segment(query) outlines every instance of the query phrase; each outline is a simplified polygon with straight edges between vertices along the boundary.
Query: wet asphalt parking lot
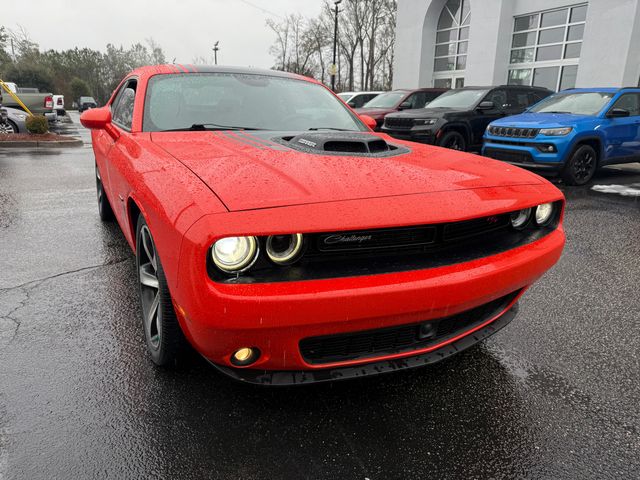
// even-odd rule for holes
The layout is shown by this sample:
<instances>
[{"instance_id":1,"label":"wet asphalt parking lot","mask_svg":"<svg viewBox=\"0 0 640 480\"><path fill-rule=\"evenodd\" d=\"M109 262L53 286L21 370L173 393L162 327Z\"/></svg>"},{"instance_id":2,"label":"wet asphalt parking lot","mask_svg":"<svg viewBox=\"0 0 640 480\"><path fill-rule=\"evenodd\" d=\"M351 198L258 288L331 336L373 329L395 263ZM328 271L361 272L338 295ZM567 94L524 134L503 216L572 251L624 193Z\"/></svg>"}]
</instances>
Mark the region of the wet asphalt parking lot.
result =
<instances>
[{"instance_id":1,"label":"wet asphalt parking lot","mask_svg":"<svg viewBox=\"0 0 640 480\"><path fill-rule=\"evenodd\" d=\"M90 479L94 478L221 479L363 479L466 478L599 479L640 478L640 197L634 196L634 186L640 187L640 165L606 169L593 182L627 193L600 193L587 187L563 188L569 201L566 216L567 246L560 263L525 295L516 321L481 345L432 367L368 379L304 387L272 389L242 385L221 375L194 354L172 371L155 369L145 354L136 287L134 258L116 224L102 224L97 217L92 150L88 144L81 148L42 151L0 149L0 479ZM88 143L89 133L80 127L79 133Z\"/></svg>"}]
</instances>

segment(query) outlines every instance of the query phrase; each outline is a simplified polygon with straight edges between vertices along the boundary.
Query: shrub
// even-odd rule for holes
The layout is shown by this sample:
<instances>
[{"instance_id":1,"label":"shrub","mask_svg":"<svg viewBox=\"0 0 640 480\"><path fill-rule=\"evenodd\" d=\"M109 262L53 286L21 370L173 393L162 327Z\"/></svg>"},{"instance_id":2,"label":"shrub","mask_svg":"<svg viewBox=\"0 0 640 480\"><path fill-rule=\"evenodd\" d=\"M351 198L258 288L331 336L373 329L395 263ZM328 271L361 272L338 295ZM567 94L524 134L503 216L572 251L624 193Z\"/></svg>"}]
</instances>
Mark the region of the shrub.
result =
<instances>
[{"instance_id":1,"label":"shrub","mask_svg":"<svg viewBox=\"0 0 640 480\"><path fill-rule=\"evenodd\" d=\"M49 128L47 119L42 115L34 115L26 117L26 127L29 133L34 134L44 134L48 132Z\"/></svg>"}]
</instances>

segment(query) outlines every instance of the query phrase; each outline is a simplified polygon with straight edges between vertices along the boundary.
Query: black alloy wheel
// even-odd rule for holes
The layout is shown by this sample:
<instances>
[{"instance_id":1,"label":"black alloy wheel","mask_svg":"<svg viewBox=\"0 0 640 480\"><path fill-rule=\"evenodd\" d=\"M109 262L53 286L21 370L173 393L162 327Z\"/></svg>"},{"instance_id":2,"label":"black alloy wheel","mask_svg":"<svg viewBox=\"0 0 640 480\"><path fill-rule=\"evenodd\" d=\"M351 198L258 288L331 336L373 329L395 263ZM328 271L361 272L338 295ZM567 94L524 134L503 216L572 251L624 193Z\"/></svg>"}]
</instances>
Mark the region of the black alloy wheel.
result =
<instances>
[{"instance_id":1,"label":"black alloy wheel","mask_svg":"<svg viewBox=\"0 0 640 480\"><path fill-rule=\"evenodd\" d=\"M186 342L175 312L163 268L150 230L144 218L140 214L137 224L136 247L136 259L142 311L142 322L147 349L153 361L156 365L164 367L173 365L181 352Z\"/></svg>"},{"instance_id":2,"label":"black alloy wheel","mask_svg":"<svg viewBox=\"0 0 640 480\"><path fill-rule=\"evenodd\" d=\"M563 172L562 177L566 184L579 186L584 185L592 179L597 169L597 154L594 148L589 145L580 145L572 154L567 163Z\"/></svg>"},{"instance_id":3,"label":"black alloy wheel","mask_svg":"<svg viewBox=\"0 0 640 480\"><path fill-rule=\"evenodd\" d=\"M438 143L439 146L450 149L460 151L466 151L466 141L464 136L458 132L454 131L450 131L445 133L440 139Z\"/></svg>"},{"instance_id":4,"label":"black alloy wheel","mask_svg":"<svg viewBox=\"0 0 640 480\"><path fill-rule=\"evenodd\" d=\"M112 221L114 217L113 211L106 195L102 181L102 178L96 163L95 169L96 179L96 187L98 207L98 212L101 220L105 222Z\"/></svg>"}]
</instances>

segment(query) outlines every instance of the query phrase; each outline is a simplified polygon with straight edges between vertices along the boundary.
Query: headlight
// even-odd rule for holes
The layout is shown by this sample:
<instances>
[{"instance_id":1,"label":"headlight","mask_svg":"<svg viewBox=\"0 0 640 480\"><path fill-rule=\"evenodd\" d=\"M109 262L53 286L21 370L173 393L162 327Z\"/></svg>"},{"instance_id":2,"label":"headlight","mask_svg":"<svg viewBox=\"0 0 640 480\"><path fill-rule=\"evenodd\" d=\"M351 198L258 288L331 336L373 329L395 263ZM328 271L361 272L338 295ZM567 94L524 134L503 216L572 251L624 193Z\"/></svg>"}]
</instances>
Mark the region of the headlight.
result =
<instances>
[{"instance_id":1,"label":"headlight","mask_svg":"<svg viewBox=\"0 0 640 480\"><path fill-rule=\"evenodd\" d=\"M435 119L414 119L414 125L419 126L428 126L433 125L435 124L437 120Z\"/></svg>"},{"instance_id":2,"label":"headlight","mask_svg":"<svg viewBox=\"0 0 640 480\"><path fill-rule=\"evenodd\" d=\"M511 214L511 221L512 227L518 230L524 229L527 225L531 217L532 209L528 208L515 212Z\"/></svg>"},{"instance_id":3,"label":"headlight","mask_svg":"<svg viewBox=\"0 0 640 480\"><path fill-rule=\"evenodd\" d=\"M564 127L560 128L553 128L541 129L539 133L543 135L550 136L565 136L569 134L573 129L572 127Z\"/></svg>"},{"instance_id":4,"label":"headlight","mask_svg":"<svg viewBox=\"0 0 640 480\"><path fill-rule=\"evenodd\" d=\"M296 261L302 252L303 242L303 234L293 234L291 235L276 235L268 237L266 243L266 251L270 260L279 265L287 265Z\"/></svg>"},{"instance_id":5,"label":"headlight","mask_svg":"<svg viewBox=\"0 0 640 480\"><path fill-rule=\"evenodd\" d=\"M27 115L21 114L16 114L15 117L21 121L24 121L27 117Z\"/></svg>"},{"instance_id":6,"label":"headlight","mask_svg":"<svg viewBox=\"0 0 640 480\"><path fill-rule=\"evenodd\" d=\"M247 269L256 261L258 254L258 243L256 237L227 237L219 240L214 244L211 251L212 259L215 265L221 270L228 273L236 273Z\"/></svg>"},{"instance_id":7,"label":"headlight","mask_svg":"<svg viewBox=\"0 0 640 480\"><path fill-rule=\"evenodd\" d=\"M540 204L537 208L536 206L535 217L535 221L538 226L545 226L549 224L553 217L554 211L554 204L550 203Z\"/></svg>"}]
</instances>

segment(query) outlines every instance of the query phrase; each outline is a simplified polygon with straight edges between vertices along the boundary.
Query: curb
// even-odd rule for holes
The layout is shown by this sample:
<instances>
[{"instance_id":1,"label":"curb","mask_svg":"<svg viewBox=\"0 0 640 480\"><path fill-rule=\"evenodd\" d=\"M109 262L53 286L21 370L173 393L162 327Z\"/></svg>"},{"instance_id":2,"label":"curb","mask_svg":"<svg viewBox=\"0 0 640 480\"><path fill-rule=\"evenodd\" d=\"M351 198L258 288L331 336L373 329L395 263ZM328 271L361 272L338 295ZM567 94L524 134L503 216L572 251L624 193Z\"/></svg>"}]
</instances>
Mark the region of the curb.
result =
<instances>
[{"instance_id":1,"label":"curb","mask_svg":"<svg viewBox=\"0 0 640 480\"><path fill-rule=\"evenodd\" d=\"M5 148L54 148L77 147L84 145L83 141L79 139L74 140L56 141L4 141L0 142L0 149Z\"/></svg>"}]
</instances>

